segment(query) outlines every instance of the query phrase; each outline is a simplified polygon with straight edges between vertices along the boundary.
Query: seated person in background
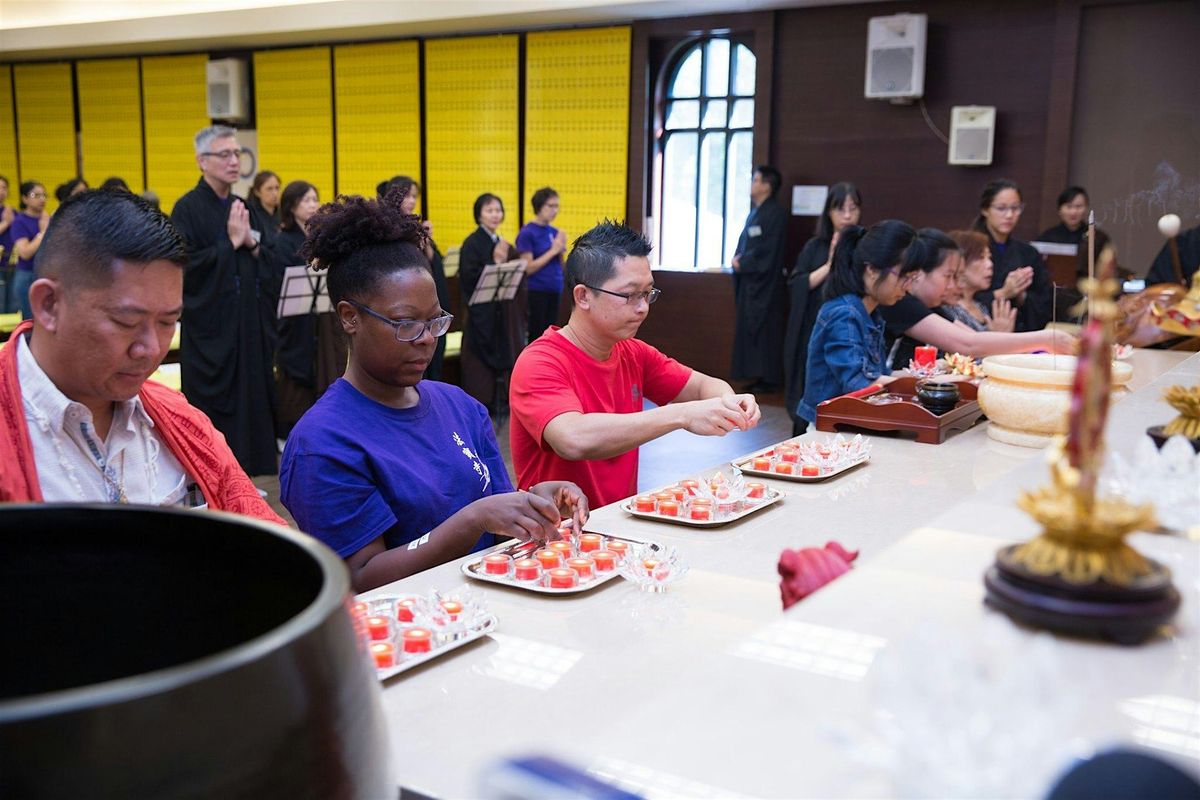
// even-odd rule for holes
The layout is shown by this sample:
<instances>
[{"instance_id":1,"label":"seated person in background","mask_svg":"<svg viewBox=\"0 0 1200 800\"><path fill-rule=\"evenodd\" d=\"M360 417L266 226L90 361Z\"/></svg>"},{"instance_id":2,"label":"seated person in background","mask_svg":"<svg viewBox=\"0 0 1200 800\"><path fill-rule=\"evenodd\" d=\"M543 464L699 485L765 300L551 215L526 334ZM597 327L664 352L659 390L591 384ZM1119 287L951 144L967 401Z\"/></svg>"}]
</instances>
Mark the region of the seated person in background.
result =
<instances>
[{"instance_id":1,"label":"seated person in background","mask_svg":"<svg viewBox=\"0 0 1200 800\"><path fill-rule=\"evenodd\" d=\"M19 326L0 352L0 464L0 502L106 502L188 507L206 502L210 509L229 511L283 524L258 493L211 422L179 393L147 379L166 355L182 309L182 285L187 256L183 242L166 216L126 191L86 192L65 202L51 220L37 258L30 295L34 319Z\"/></svg>"},{"instance_id":2,"label":"seated person in background","mask_svg":"<svg viewBox=\"0 0 1200 800\"><path fill-rule=\"evenodd\" d=\"M977 231L952 231L947 234L957 245L962 255L962 263L954 279L948 287L939 312L949 320L962 323L977 331L1014 332L1016 310L1009 301L999 297L994 298L990 308L975 298L976 294L987 290L991 284L993 269L987 237Z\"/></svg>"},{"instance_id":3,"label":"seated person in background","mask_svg":"<svg viewBox=\"0 0 1200 800\"><path fill-rule=\"evenodd\" d=\"M1061 223L1044 231L1037 237L1037 241L1075 245L1081 248L1079 254L1077 271L1078 277L1085 277L1088 271L1087 238L1090 201L1085 189L1079 186L1069 186L1060 193L1057 200L1057 212ZM1096 231L1096 249L1097 256L1110 242L1110 237L1097 226Z\"/></svg>"},{"instance_id":4,"label":"seated person in background","mask_svg":"<svg viewBox=\"0 0 1200 800\"><path fill-rule=\"evenodd\" d=\"M978 299L988 305L997 296L1010 301L1018 310L1015 330L1020 331L1042 330L1051 320L1053 311L1053 285L1046 267L1039 253L1029 243L1011 237L1024 208L1019 187L1010 180L1001 179L989 182L981 193L979 212L974 228L989 237L989 246L994 266L991 291L979 294Z\"/></svg>"},{"instance_id":5,"label":"seated person in background","mask_svg":"<svg viewBox=\"0 0 1200 800\"><path fill-rule=\"evenodd\" d=\"M1007 353L1029 352L1039 350L1068 353L1074 350L1075 338L1061 331L1041 330L1018 333L997 333L974 330L967 325L955 324L934 311L943 304L948 287L952 284L961 260L961 254L955 241L939 230L924 229L917 234L922 243L921 258L907 294L891 307L882 309L888 352L887 365L892 369L907 368L917 346L921 344L933 345L946 352L956 352L978 357Z\"/></svg>"},{"instance_id":6,"label":"seated person in background","mask_svg":"<svg viewBox=\"0 0 1200 800\"><path fill-rule=\"evenodd\" d=\"M701 435L723 435L734 429L746 430L758 424L760 411L752 395L736 395L728 383L683 366L635 337L658 294L648 260L651 245L642 235L622 224L605 221L577 239L566 264L566 285L574 305L566 327L552 326L522 352L514 368L510 400L512 412L510 438L513 461L522 487L554 475L569 478L584 490L593 505L604 505L637 493L638 446L679 428ZM660 407L643 411L643 397Z\"/></svg>"},{"instance_id":7,"label":"seated person in background","mask_svg":"<svg viewBox=\"0 0 1200 800\"><path fill-rule=\"evenodd\" d=\"M826 400L876 384L890 383L890 369L885 362L884 323L880 308L891 305L900 300L921 262L921 243L912 227L902 221L886 220L866 229L860 226L849 226L841 232L826 282L828 299L821 307L811 336L806 371L806 389L796 413L810 423L815 423L817 405Z\"/></svg>"},{"instance_id":8,"label":"seated person in background","mask_svg":"<svg viewBox=\"0 0 1200 800\"><path fill-rule=\"evenodd\" d=\"M1193 274L1200 268L1200 225L1189 230L1179 233L1175 240L1178 252L1180 272L1177 274L1172 254L1170 241L1166 242L1153 262L1146 277L1147 286L1162 283L1181 283L1185 286L1190 286Z\"/></svg>"},{"instance_id":9,"label":"seated person in background","mask_svg":"<svg viewBox=\"0 0 1200 800\"><path fill-rule=\"evenodd\" d=\"M521 492L513 491L486 409L455 386L421 379L433 355L435 338L445 334L452 319L441 307L424 249L428 237L418 217L402 212L403 195L392 191L382 201L353 196L322 207L309 223L308 242L302 254L315 268L328 270L328 291L344 332L351 340L349 367L294 427L284 450L280 473L283 502L303 530L322 540L347 561L355 591L362 592L494 544L494 535L544 539L555 535L561 515L572 516L578 525L586 521L589 504L578 487L563 481L543 482Z\"/></svg>"}]
</instances>

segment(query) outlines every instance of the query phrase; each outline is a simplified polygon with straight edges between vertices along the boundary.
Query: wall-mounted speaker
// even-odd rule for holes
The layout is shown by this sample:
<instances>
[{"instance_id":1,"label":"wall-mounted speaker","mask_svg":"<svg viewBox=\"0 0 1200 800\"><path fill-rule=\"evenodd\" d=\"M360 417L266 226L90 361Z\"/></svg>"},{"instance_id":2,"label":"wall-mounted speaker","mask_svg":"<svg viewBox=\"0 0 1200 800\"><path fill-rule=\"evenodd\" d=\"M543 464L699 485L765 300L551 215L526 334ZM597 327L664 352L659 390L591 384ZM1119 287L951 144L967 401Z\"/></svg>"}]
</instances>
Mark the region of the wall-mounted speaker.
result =
<instances>
[{"instance_id":1,"label":"wall-mounted speaker","mask_svg":"<svg viewBox=\"0 0 1200 800\"><path fill-rule=\"evenodd\" d=\"M990 165L993 160L993 153L996 116L996 106L954 106L951 110L951 127L948 162L952 165Z\"/></svg>"},{"instance_id":2,"label":"wall-mounted speaker","mask_svg":"<svg viewBox=\"0 0 1200 800\"><path fill-rule=\"evenodd\" d=\"M249 88L247 64L245 60L234 58L211 60L207 63L207 113L210 118L232 122L246 122L249 118Z\"/></svg>"},{"instance_id":3,"label":"wall-mounted speaker","mask_svg":"<svg viewBox=\"0 0 1200 800\"><path fill-rule=\"evenodd\" d=\"M923 96L927 27L927 14L898 14L890 16L870 18L868 25L868 40L865 85L865 97L870 99L912 100Z\"/></svg>"}]
</instances>

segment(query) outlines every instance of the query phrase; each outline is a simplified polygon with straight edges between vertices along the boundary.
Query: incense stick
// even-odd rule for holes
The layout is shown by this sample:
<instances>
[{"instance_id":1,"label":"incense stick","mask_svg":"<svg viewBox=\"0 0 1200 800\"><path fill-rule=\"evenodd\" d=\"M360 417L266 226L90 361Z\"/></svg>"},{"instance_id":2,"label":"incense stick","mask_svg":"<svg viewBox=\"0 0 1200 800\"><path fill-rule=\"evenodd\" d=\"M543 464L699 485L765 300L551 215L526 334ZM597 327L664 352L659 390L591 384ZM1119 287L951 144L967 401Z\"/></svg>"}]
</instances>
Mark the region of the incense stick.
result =
<instances>
[{"instance_id":1,"label":"incense stick","mask_svg":"<svg viewBox=\"0 0 1200 800\"><path fill-rule=\"evenodd\" d=\"M1095 220L1094 209L1089 210L1088 231L1088 275L1089 281L1094 283L1095 277ZM1093 314L1093 298L1094 292L1089 291L1087 308L1088 312L1088 320L1091 321Z\"/></svg>"}]
</instances>

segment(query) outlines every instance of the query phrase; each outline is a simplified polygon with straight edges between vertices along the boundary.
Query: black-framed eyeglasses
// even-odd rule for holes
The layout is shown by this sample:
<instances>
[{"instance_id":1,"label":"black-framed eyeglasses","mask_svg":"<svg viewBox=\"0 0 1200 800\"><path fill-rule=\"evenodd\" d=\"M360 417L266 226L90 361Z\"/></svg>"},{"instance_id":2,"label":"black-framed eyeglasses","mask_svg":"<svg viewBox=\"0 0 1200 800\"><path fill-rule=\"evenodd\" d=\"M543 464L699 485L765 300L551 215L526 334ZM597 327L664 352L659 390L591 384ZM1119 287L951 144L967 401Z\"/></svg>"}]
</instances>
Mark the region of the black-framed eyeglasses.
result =
<instances>
[{"instance_id":1,"label":"black-framed eyeglasses","mask_svg":"<svg viewBox=\"0 0 1200 800\"><path fill-rule=\"evenodd\" d=\"M209 157L215 157L221 160L228 160L235 156L239 157L248 151L239 148L237 149L231 149L212 152L202 152L198 155Z\"/></svg>"},{"instance_id":2,"label":"black-framed eyeglasses","mask_svg":"<svg viewBox=\"0 0 1200 800\"><path fill-rule=\"evenodd\" d=\"M366 306L354 300L347 300L351 305L389 325L394 329L397 341L406 343L416 341L428 330L435 339L446 334L454 318L452 314L444 314L428 320L394 320L373 310Z\"/></svg>"},{"instance_id":3,"label":"black-framed eyeglasses","mask_svg":"<svg viewBox=\"0 0 1200 800\"><path fill-rule=\"evenodd\" d=\"M622 298L627 304L636 305L639 301L644 300L649 304L653 304L663 292L659 289L655 288L648 291L628 293L621 293L585 284L583 285L587 288L599 292Z\"/></svg>"}]
</instances>

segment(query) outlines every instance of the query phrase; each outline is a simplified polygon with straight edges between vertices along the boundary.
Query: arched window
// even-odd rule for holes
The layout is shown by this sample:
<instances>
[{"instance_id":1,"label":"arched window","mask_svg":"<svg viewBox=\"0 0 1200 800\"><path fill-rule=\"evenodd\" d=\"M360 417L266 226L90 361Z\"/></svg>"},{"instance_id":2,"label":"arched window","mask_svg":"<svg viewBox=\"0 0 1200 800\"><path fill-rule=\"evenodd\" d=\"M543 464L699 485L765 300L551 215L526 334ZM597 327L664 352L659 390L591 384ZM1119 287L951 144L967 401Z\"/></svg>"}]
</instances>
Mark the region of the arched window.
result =
<instances>
[{"instance_id":1,"label":"arched window","mask_svg":"<svg viewBox=\"0 0 1200 800\"><path fill-rule=\"evenodd\" d=\"M729 37L706 37L686 45L666 67L658 119L656 156L657 170L658 263L666 267L701 268L729 264L744 221L749 212L749 187L753 166L752 160L756 58L748 46Z\"/></svg>"}]
</instances>

